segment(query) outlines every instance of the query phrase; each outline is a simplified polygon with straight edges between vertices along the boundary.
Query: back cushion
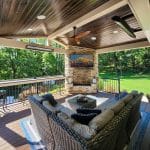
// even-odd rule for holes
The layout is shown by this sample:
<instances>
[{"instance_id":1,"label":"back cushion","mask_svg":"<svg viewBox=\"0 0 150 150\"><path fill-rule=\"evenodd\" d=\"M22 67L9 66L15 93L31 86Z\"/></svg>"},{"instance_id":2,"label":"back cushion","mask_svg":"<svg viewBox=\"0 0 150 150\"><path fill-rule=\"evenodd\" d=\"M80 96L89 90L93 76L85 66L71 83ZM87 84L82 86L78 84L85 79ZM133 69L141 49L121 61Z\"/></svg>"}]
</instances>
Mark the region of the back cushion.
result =
<instances>
[{"instance_id":1,"label":"back cushion","mask_svg":"<svg viewBox=\"0 0 150 150\"><path fill-rule=\"evenodd\" d=\"M118 102L113 106L110 108L114 113L115 115L119 113L120 111L124 106L125 105L123 101L120 101Z\"/></svg>"},{"instance_id":2,"label":"back cushion","mask_svg":"<svg viewBox=\"0 0 150 150\"><path fill-rule=\"evenodd\" d=\"M98 115L92 119L89 123L89 127L94 129L98 131L99 130L103 128L114 116L114 112L111 110L105 110L104 112Z\"/></svg>"},{"instance_id":3,"label":"back cushion","mask_svg":"<svg viewBox=\"0 0 150 150\"><path fill-rule=\"evenodd\" d=\"M42 103L44 107L51 111L51 112L56 113L57 113L57 112L56 108L52 106L49 102L50 101L43 101Z\"/></svg>"},{"instance_id":4,"label":"back cushion","mask_svg":"<svg viewBox=\"0 0 150 150\"><path fill-rule=\"evenodd\" d=\"M57 104L57 102L54 98L52 94L48 93L49 94L46 94L42 96L44 100L49 101L49 102L52 106L56 106Z\"/></svg>"},{"instance_id":5,"label":"back cushion","mask_svg":"<svg viewBox=\"0 0 150 150\"><path fill-rule=\"evenodd\" d=\"M43 97L38 95L39 94L37 94L33 95L34 98L41 103L42 103Z\"/></svg>"},{"instance_id":6,"label":"back cushion","mask_svg":"<svg viewBox=\"0 0 150 150\"><path fill-rule=\"evenodd\" d=\"M133 95L132 94L128 94L128 95L121 99L121 101L123 101L126 105L133 97Z\"/></svg>"}]
</instances>

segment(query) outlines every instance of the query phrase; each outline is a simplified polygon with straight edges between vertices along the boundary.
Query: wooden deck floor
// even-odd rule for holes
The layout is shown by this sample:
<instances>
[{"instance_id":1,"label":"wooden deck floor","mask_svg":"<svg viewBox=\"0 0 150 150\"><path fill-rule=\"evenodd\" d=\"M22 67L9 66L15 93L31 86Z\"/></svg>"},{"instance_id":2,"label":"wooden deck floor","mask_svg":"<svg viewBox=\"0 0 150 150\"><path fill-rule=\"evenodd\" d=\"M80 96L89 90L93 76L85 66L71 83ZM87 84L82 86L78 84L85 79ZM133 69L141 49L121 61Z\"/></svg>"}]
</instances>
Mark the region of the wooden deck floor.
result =
<instances>
[{"instance_id":1,"label":"wooden deck floor","mask_svg":"<svg viewBox=\"0 0 150 150\"><path fill-rule=\"evenodd\" d=\"M29 117L31 113L29 106L29 104L24 106L23 105L22 103L18 103L8 106L8 109L6 109L7 113L2 117L0 117L0 150L29 150L30 148L19 125L19 120L26 117Z\"/></svg>"},{"instance_id":2,"label":"wooden deck floor","mask_svg":"<svg viewBox=\"0 0 150 150\"><path fill-rule=\"evenodd\" d=\"M21 119L27 117L29 117L31 113L30 108L30 104L24 105L21 103L16 103L16 104L8 106L8 113L3 116L0 117L0 150L30 150L30 148L19 125L20 118ZM143 101L141 105L141 111L143 111L150 112L150 103ZM58 97L61 102L63 101L63 97L62 99L60 96ZM148 130L150 131L150 125Z\"/></svg>"}]
</instances>

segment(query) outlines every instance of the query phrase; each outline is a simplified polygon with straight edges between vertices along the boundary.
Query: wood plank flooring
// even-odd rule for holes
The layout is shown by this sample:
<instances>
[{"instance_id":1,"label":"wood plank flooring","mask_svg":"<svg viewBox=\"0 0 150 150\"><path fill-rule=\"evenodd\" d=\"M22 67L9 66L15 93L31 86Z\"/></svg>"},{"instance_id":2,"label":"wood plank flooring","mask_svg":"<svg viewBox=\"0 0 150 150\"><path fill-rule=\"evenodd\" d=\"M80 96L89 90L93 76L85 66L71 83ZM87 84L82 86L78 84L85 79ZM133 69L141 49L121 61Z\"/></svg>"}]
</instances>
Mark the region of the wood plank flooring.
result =
<instances>
[{"instance_id":1,"label":"wood plank flooring","mask_svg":"<svg viewBox=\"0 0 150 150\"><path fill-rule=\"evenodd\" d=\"M7 113L2 117L0 117L0 150L30 150L30 148L19 125L19 120L26 117L29 117L31 113L29 106L29 103L28 105L24 105L21 103L18 103L8 106L8 109L6 109Z\"/></svg>"}]
</instances>

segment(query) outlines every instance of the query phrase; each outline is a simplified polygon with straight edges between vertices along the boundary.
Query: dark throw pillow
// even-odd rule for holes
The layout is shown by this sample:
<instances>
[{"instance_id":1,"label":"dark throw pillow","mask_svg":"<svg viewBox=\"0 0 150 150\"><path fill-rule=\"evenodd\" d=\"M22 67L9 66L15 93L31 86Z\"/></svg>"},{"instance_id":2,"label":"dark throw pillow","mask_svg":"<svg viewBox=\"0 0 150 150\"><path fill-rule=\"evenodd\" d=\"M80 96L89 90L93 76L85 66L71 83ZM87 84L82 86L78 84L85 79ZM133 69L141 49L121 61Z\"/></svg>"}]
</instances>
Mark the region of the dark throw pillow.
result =
<instances>
[{"instance_id":1,"label":"dark throw pillow","mask_svg":"<svg viewBox=\"0 0 150 150\"><path fill-rule=\"evenodd\" d=\"M52 94L46 94L42 96L43 98L42 102L43 101L49 101L49 103L53 106L54 106L58 103L57 102L54 98Z\"/></svg>"},{"instance_id":2,"label":"dark throw pillow","mask_svg":"<svg viewBox=\"0 0 150 150\"><path fill-rule=\"evenodd\" d=\"M84 114L76 113L78 114L73 114L70 116L78 122L82 124L83 124L87 125L97 114L96 113Z\"/></svg>"},{"instance_id":3,"label":"dark throw pillow","mask_svg":"<svg viewBox=\"0 0 150 150\"><path fill-rule=\"evenodd\" d=\"M84 108L80 108L76 110L78 112L76 113L88 114L92 113L96 113L97 115L101 113L101 110L97 109L92 109Z\"/></svg>"}]
</instances>

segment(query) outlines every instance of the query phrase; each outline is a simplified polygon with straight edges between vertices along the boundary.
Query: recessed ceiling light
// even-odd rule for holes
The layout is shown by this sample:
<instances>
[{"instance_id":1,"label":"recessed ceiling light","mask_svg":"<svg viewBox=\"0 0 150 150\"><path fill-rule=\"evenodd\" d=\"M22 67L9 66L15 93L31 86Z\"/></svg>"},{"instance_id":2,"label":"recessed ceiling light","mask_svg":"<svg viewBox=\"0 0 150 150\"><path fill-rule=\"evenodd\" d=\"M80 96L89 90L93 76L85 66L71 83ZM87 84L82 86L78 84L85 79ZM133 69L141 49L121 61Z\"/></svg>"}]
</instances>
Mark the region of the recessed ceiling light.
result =
<instances>
[{"instance_id":1,"label":"recessed ceiling light","mask_svg":"<svg viewBox=\"0 0 150 150\"><path fill-rule=\"evenodd\" d=\"M91 37L91 40L94 40L92 41L96 40L96 37L92 36L94 37Z\"/></svg>"},{"instance_id":2,"label":"recessed ceiling light","mask_svg":"<svg viewBox=\"0 0 150 150\"><path fill-rule=\"evenodd\" d=\"M31 28L26 29L29 31L30 31L34 30Z\"/></svg>"},{"instance_id":3,"label":"recessed ceiling light","mask_svg":"<svg viewBox=\"0 0 150 150\"><path fill-rule=\"evenodd\" d=\"M116 34L120 31L114 30L113 33Z\"/></svg>"},{"instance_id":4,"label":"recessed ceiling light","mask_svg":"<svg viewBox=\"0 0 150 150\"><path fill-rule=\"evenodd\" d=\"M44 15L39 15L38 14L37 19L42 20L46 19L46 16Z\"/></svg>"}]
</instances>

